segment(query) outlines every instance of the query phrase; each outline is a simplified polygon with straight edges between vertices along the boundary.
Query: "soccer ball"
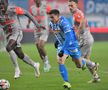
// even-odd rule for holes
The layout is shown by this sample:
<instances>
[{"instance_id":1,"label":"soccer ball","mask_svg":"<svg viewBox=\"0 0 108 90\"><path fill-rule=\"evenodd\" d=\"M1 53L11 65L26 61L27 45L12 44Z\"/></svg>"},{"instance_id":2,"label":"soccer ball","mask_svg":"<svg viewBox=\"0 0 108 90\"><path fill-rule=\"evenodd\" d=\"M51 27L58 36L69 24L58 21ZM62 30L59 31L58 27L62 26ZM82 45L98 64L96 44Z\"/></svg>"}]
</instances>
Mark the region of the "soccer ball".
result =
<instances>
[{"instance_id":1,"label":"soccer ball","mask_svg":"<svg viewBox=\"0 0 108 90\"><path fill-rule=\"evenodd\" d=\"M8 90L10 88L10 84L8 80L2 79L0 81L0 90Z\"/></svg>"}]
</instances>

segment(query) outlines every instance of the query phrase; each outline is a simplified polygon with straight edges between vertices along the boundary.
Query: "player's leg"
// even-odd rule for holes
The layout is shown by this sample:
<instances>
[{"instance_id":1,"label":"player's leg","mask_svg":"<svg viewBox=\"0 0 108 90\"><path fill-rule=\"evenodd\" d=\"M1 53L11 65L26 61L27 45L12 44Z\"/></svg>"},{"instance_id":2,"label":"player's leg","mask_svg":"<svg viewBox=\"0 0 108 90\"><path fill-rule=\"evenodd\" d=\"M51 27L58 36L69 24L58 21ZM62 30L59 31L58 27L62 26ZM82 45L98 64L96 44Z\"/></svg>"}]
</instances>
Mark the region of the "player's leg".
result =
<instances>
[{"instance_id":1,"label":"player's leg","mask_svg":"<svg viewBox=\"0 0 108 90\"><path fill-rule=\"evenodd\" d=\"M40 56L44 63L44 71L47 72L49 71L51 67L49 63L48 57L45 49L45 44L46 42L48 37L48 33L45 31L43 31L37 39L36 37L36 46L38 50Z\"/></svg>"},{"instance_id":2,"label":"player's leg","mask_svg":"<svg viewBox=\"0 0 108 90\"><path fill-rule=\"evenodd\" d=\"M45 42L44 41L39 39L37 43L36 42L36 46L38 50L40 56L44 63L45 62L48 60L44 60L45 55L46 57L46 52L44 48L45 44Z\"/></svg>"},{"instance_id":3,"label":"player's leg","mask_svg":"<svg viewBox=\"0 0 108 90\"><path fill-rule=\"evenodd\" d=\"M35 75L37 77L41 76L40 75L40 71L39 70L40 64L38 62L34 62L30 57L23 53L22 48L20 47L16 47L14 50L18 57L24 61L26 63L30 65L35 68L35 72L36 70Z\"/></svg>"},{"instance_id":4,"label":"player's leg","mask_svg":"<svg viewBox=\"0 0 108 90\"><path fill-rule=\"evenodd\" d=\"M100 78L97 72L99 64L100 63L96 63L90 60L90 56L92 47L87 47L89 48L83 48L81 49L82 53L82 57L84 57L87 61L87 65L88 69L92 75L93 76L93 80L89 81L92 82L99 82L100 80ZM85 54L82 52L87 52Z\"/></svg>"},{"instance_id":5,"label":"player's leg","mask_svg":"<svg viewBox=\"0 0 108 90\"><path fill-rule=\"evenodd\" d=\"M91 34L87 36L89 37L83 40L87 41L85 42L87 43L80 48L80 49L82 53L82 57L83 57L87 60L87 64L86 62L88 68L91 73L93 77L93 80L91 81L96 82L100 81L100 78L98 74L97 75L97 71L99 64L100 63L96 63L90 60L90 57L91 53L94 40Z\"/></svg>"},{"instance_id":6,"label":"player's leg","mask_svg":"<svg viewBox=\"0 0 108 90\"><path fill-rule=\"evenodd\" d=\"M88 56L84 58L88 59L87 60L87 67L91 74L93 78L92 80L88 81L88 83L93 83L100 82L101 78L100 80L100 77L97 72L99 65L99 63L97 63L90 61L91 60L87 57L91 56L89 54L85 56Z\"/></svg>"},{"instance_id":7,"label":"player's leg","mask_svg":"<svg viewBox=\"0 0 108 90\"><path fill-rule=\"evenodd\" d=\"M78 68L82 68L83 71L86 67L86 65L90 67L89 68L92 72L95 77L95 78L91 81L96 82L96 80L100 81L100 79L96 71L96 69L98 65L96 63L92 62L91 61L81 57L81 54L80 56L79 52L74 53L76 52L73 53L75 54L71 54L72 59L75 63ZM72 53L72 52L71 51L71 53Z\"/></svg>"},{"instance_id":8,"label":"player's leg","mask_svg":"<svg viewBox=\"0 0 108 90\"><path fill-rule=\"evenodd\" d=\"M72 59L75 63L77 68L82 68L82 70L85 70L86 68L86 60L80 57L80 58L73 57Z\"/></svg>"},{"instance_id":9,"label":"player's leg","mask_svg":"<svg viewBox=\"0 0 108 90\"><path fill-rule=\"evenodd\" d=\"M82 68L83 71L86 67L86 60L82 58L81 57L81 53L79 49L80 48L75 48L74 50L70 50L70 55L72 58L72 59L75 63L77 68Z\"/></svg>"},{"instance_id":10,"label":"player's leg","mask_svg":"<svg viewBox=\"0 0 108 90\"><path fill-rule=\"evenodd\" d=\"M14 78L16 78L20 77L20 71L19 66L17 61L17 57L14 51L13 51L16 46L16 41L12 39L9 39L8 43L6 47L6 49L10 56L12 62L15 68L15 73Z\"/></svg>"},{"instance_id":11,"label":"player's leg","mask_svg":"<svg viewBox=\"0 0 108 90\"><path fill-rule=\"evenodd\" d=\"M58 54L61 50L62 48L62 46L58 46L60 47L57 47L57 58L59 66L59 70L62 77L64 81L63 87L66 88L70 89L71 88L71 84L69 83L68 76L68 72L65 65L65 61L69 55L68 51L66 50L64 50L64 53L62 57L59 57Z\"/></svg>"},{"instance_id":12,"label":"player's leg","mask_svg":"<svg viewBox=\"0 0 108 90\"><path fill-rule=\"evenodd\" d=\"M94 63L90 61L89 61L86 59L81 57L81 53L79 49L80 48L77 48L73 50L70 50L70 54L72 58L72 59L75 63L78 68L82 68L83 71L86 67L86 65L91 65L92 67Z\"/></svg>"},{"instance_id":13,"label":"player's leg","mask_svg":"<svg viewBox=\"0 0 108 90\"><path fill-rule=\"evenodd\" d=\"M68 78L68 74L67 70L65 66L65 61L68 56L69 55L64 54L63 57L59 57L57 56L58 61L59 65L59 70L62 77L64 81L63 87L66 88L70 89L71 88L71 84L69 82Z\"/></svg>"}]
</instances>

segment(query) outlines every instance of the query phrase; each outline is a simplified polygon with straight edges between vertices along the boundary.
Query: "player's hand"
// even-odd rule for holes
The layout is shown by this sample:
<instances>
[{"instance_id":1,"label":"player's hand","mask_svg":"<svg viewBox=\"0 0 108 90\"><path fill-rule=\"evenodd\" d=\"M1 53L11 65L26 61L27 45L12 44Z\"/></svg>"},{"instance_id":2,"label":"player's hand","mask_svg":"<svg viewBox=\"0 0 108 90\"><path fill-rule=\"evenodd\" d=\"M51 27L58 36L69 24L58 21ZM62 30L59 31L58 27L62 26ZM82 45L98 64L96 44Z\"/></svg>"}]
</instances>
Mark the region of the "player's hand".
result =
<instances>
[{"instance_id":1,"label":"player's hand","mask_svg":"<svg viewBox=\"0 0 108 90\"><path fill-rule=\"evenodd\" d=\"M54 44L55 48L59 48L58 47L59 42L57 41L56 40Z\"/></svg>"},{"instance_id":2,"label":"player's hand","mask_svg":"<svg viewBox=\"0 0 108 90\"><path fill-rule=\"evenodd\" d=\"M64 51L62 49L58 54L59 57L62 57L64 53Z\"/></svg>"},{"instance_id":3,"label":"player's hand","mask_svg":"<svg viewBox=\"0 0 108 90\"><path fill-rule=\"evenodd\" d=\"M39 28L46 29L44 26L40 26Z\"/></svg>"}]
</instances>

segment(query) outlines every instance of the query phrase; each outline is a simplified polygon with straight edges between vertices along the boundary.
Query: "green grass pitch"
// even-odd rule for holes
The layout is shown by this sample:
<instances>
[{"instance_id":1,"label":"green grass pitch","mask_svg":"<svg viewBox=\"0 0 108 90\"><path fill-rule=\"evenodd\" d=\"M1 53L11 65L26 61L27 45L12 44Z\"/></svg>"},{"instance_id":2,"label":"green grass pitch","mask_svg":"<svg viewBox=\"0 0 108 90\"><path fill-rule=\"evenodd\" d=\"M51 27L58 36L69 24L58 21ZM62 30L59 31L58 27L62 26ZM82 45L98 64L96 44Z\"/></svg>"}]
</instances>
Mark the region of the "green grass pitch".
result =
<instances>
[{"instance_id":1,"label":"green grass pitch","mask_svg":"<svg viewBox=\"0 0 108 90\"><path fill-rule=\"evenodd\" d=\"M64 83L60 75L58 68L58 66L56 58L56 51L53 45L54 44L46 44L46 48L49 58L50 62L52 67L50 72L47 73L43 72L43 63L38 54L34 44L23 44L22 47L25 53L29 55L34 61L37 61L41 63L41 67L40 68L41 74L40 78L35 78L34 73L34 69L26 64L22 61L18 59L18 60L22 74L21 78L20 78L16 80L13 78L14 74L14 69L12 63L9 58L8 54L5 52L0 52L0 79L4 78L5 79L9 80L11 85L10 90L65 90L62 86L63 82ZM94 83L88 84L87 81L89 81L91 78L91 76L88 70L83 71L79 69L76 68L74 63L72 62L71 58L67 59L66 64L66 66L68 70L69 79L72 86L72 90L108 90L108 42L95 42L93 48L93 50L91 56L91 60L100 63L99 71L98 72L101 78L101 82L99 83Z\"/></svg>"}]
</instances>

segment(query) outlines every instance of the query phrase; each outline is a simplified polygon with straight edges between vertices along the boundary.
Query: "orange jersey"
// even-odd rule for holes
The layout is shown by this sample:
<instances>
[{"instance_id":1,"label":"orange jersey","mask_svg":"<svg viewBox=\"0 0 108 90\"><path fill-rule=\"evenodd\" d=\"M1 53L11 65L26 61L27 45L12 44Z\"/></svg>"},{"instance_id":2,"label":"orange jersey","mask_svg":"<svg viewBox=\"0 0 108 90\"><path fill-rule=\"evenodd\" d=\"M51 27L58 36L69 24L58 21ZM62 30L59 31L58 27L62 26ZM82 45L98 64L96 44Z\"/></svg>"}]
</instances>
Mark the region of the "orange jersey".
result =
<instances>
[{"instance_id":1,"label":"orange jersey","mask_svg":"<svg viewBox=\"0 0 108 90\"><path fill-rule=\"evenodd\" d=\"M77 9L77 11L73 14L74 22L75 25L79 25L81 21L81 20L85 18L84 14L81 10ZM86 27L88 27L88 23L86 19Z\"/></svg>"}]
</instances>

